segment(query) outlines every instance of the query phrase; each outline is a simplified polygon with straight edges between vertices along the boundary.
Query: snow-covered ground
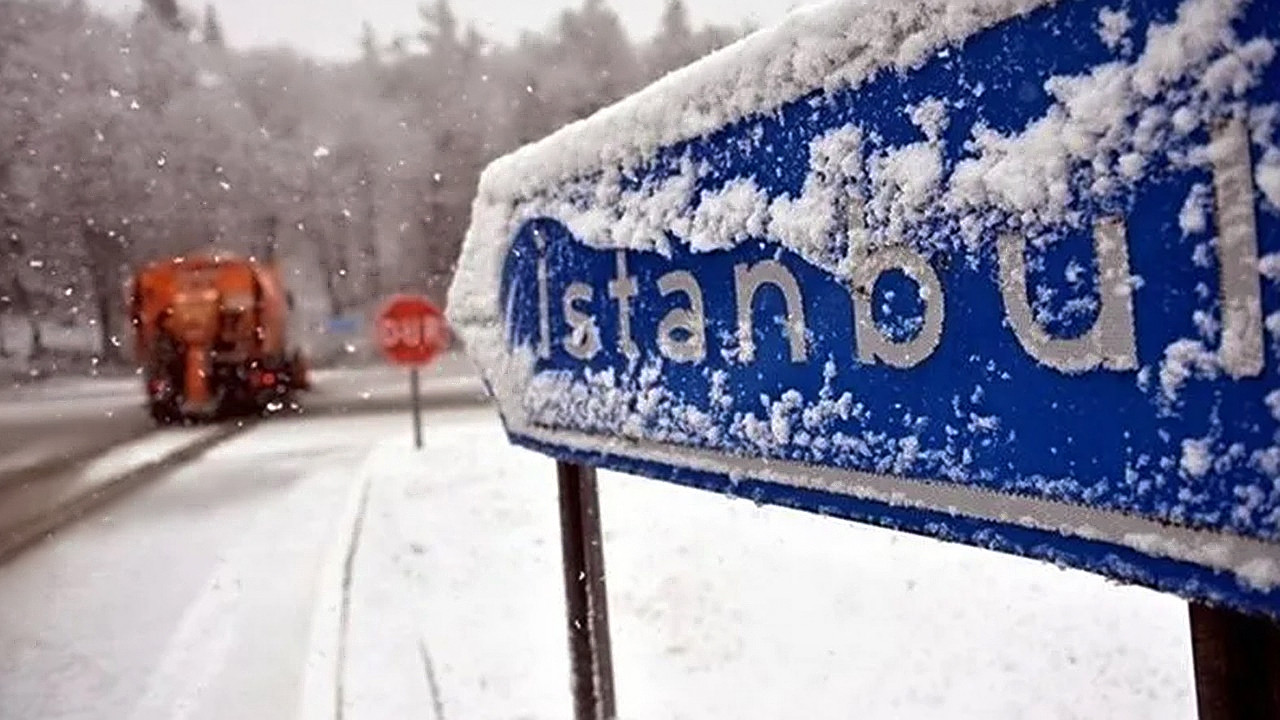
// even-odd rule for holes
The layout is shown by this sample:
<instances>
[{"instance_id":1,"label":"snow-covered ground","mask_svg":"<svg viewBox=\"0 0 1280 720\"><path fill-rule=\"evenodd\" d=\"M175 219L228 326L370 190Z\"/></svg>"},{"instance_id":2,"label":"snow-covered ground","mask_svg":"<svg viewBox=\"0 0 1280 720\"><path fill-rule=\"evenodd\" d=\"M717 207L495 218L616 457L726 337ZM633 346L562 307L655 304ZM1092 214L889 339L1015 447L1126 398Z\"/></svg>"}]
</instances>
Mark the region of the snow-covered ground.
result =
<instances>
[{"instance_id":1,"label":"snow-covered ground","mask_svg":"<svg viewBox=\"0 0 1280 720\"><path fill-rule=\"evenodd\" d=\"M1195 711L1185 604L1176 599L1040 563L737 500L644 479L606 473L600 479L620 715L626 718L1104 718L1191 718ZM570 715L554 464L530 453L507 447L492 411L475 409L436 417L421 460L399 439L383 442L365 464L375 478L356 564L346 694L348 719L427 717L433 702L423 657L429 657L445 718L564 718Z\"/></svg>"},{"instance_id":2,"label":"snow-covered ground","mask_svg":"<svg viewBox=\"0 0 1280 720\"><path fill-rule=\"evenodd\" d=\"M272 421L208 453L201 462L176 471L116 505L94 514L0 568L0 717L10 720L94 719L135 720L289 718L300 705L311 626L326 556L322 551L337 536L348 489L359 481L363 459L382 438L409 434L407 419L399 416Z\"/></svg>"},{"instance_id":3,"label":"snow-covered ground","mask_svg":"<svg viewBox=\"0 0 1280 720\"><path fill-rule=\"evenodd\" d=\"M566 719L570 713L554 463L507 445L492 408L430 412L424 451L414 451L405 414L269 421L0 567L0 718L13 719L333 718L340 697L348 720L434 717L437 703L446 718ZM1192 718L1194 709L1185 604L1175 599L1038 563L699 492L654 481L604 473L601 487L619 705L623 718L1116 718ZM357 538L345 604L344 578L354 530Z\"/></svg>"}]
</instances>

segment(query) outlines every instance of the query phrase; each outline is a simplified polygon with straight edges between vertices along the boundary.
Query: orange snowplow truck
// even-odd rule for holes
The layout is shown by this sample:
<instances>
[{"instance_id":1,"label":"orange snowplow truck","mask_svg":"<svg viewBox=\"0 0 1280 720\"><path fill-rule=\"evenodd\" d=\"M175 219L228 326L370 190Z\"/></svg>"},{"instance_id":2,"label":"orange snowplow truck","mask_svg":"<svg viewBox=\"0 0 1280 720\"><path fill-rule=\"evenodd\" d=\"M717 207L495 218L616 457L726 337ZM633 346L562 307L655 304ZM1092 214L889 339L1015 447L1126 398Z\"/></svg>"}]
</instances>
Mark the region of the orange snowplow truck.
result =
<instances>
[{"instance_id":1,"label":"orange snowplow truck","mask_svg":"<svg viewBox=\"0 0 1280 720\"><path fill-rule=\"evenodd\" d=\"M261 412L289 398L294 391L309 388L308 370L303 354L290 345L287 329L292 302L275 265L226 253L174 258L150 263L138 271L129 284L130 313L135 335L135 357L142 368L150 411L156 422L167 423L193 419L213 419L232 414Z\"/></svg>"}]
</instances>

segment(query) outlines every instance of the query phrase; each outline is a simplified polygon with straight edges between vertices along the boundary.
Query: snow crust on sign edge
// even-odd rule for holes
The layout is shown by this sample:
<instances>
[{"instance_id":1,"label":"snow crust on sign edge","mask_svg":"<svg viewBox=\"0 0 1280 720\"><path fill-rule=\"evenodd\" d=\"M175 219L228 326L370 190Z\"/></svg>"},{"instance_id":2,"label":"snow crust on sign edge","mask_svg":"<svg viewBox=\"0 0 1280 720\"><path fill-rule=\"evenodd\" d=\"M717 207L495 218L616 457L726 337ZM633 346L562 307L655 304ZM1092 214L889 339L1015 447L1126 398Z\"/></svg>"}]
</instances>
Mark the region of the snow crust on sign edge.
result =
<instances>
[{"instance_id":1,"label":"snow crust on sign edge","mask_svg":"<svg viewBox=\"0 0 1280 720\"><path fill-rule=\"evenodd\" d=\"M772 110L811 90L855 87L888 67L904 71L920 65L945 44L961 42L984 29L1060 0L831 0L797 9L779 21L664 77L620 101L492 162L481 175L455 276L447 298L446 316L493 388L504 417L524 418L524 408L499 388L521 389L532 374L533 359L505 348L499 293L501 271L516 221L515 206L531 193L590 171L635 163L662 147L699 136L761 111Z\"/></svg>"},{"instance_id":2,"label":"snow crust on sign edge","mask_svg":"<svg viewBox=\"0 0 1280 720\"><path fill-rule=\"evenodd\" d=\"M888 67L901 72L917 68L944 45L959 43L982 30L1060 0L831 0L797 9L779 21L666 76L627 97L493 162L480 179L480 196L520 198L542 188L607 166L623 166L644 160L660 148L701 136L756 113L770 111L810 91L856 87Z\"/></svg>"}]
</instances>

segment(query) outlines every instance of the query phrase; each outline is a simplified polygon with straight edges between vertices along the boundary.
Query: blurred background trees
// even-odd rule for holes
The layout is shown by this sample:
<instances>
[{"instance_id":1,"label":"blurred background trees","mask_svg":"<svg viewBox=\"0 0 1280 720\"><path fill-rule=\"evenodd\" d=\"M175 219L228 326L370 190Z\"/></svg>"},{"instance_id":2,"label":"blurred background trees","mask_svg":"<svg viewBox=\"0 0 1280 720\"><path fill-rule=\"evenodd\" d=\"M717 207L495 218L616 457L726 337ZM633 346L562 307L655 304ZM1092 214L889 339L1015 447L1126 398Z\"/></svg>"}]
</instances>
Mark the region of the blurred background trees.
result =
<instances>
[{"instance_id":1,"label":"blurred background trees","mask_svg":"<svg viewBox=\"0 0 1280 720\"><path fill-rule=\"evenodd\" d=\"M448 0L430 0L420 6L421 26L394 38L378 38L370 27L351 28L362 57L350 63L322 64L285 50L230 50L214 7L187 7L177 0L148 0L134 20L124 24L98 15L79 0L6 0L0 3L0 356L48 353L49 327L90 328L96 362L117 360L127 327L122 294L132 268L149 259L216 247L286 262L298 298L320 319L364 310L386 292L409 289L443 299L466 227L478 176L488 161L587 115L737 37L729 28L692 28L681 0L668 0L657 36L638 43L629 37L605 0L583 0L543 31L528 31L511 47L495 43L460 22Z\"/></svg>"}]
</instances>

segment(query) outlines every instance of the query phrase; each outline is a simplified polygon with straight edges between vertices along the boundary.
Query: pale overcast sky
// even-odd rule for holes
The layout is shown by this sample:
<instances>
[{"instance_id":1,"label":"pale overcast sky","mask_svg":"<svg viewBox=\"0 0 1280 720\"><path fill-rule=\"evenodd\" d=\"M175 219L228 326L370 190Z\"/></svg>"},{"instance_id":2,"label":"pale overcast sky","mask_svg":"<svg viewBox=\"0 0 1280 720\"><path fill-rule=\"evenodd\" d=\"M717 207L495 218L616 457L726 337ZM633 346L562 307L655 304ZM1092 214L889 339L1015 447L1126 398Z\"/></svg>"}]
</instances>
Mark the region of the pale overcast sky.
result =
<instances>
[{"instance_id":1,"label":"pale overcast sky","mask_svg":"<svg viewBox=\"0 0 1280 720\"><path fill-rule=\"evenodd\" d=\"M329 58L352 56L356 52L360 23L367 18L385 41L400 32L411 36L420 27L416 0L179 0L187 10L202 12L207 1L217 8L229 43L238 47L287 44L313 56ZM453 7L464 20L472 22L488 37L507 43L516 38L522 29L544 29L564 7L580 5L581 0L454 0ZM696 26L709 21L735 25L745 22L767 24L780 18L793 6L809 3L804 0L685 0ZM610 0L632 37L646 37L655 30L664 0ZM133 12L143 0L90 0L109 13Z\"/></svg>"}]
</instances>

